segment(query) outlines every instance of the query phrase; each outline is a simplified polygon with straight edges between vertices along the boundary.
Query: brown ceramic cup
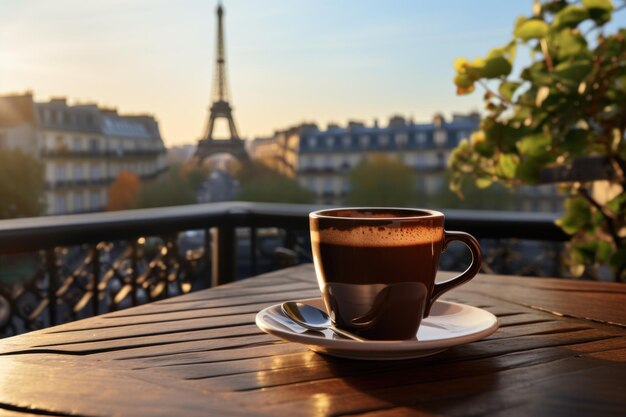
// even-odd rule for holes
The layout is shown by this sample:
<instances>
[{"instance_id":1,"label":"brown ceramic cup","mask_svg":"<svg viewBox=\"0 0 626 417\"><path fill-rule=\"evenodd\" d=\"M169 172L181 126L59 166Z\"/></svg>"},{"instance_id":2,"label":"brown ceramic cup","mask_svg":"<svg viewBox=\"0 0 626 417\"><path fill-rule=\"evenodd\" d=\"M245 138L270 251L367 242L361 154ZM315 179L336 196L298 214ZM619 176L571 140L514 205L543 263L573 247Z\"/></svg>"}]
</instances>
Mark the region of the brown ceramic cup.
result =
<instances>
[{"instance_id":1,"label":"brown ceramic cup","mask_svg":"<svg viewBox=\"0 0 626 417\"><path fill-rule=\"evenodd\" d=\"M422 318L427 317L434 302L441 294L472 279L479 271L482 259L480 246L474 237L464 232L444 230L444 215L437 211L417 209L391 208L340 208L313 212L309 215L312 246L316 274L324 302L335 326L373 340L403 340L415 338ZM460 241L470 249L472 261L467 270L456 277L437 284L435 280L441 253L452 241Z\"/></svg>"}]
</instances>

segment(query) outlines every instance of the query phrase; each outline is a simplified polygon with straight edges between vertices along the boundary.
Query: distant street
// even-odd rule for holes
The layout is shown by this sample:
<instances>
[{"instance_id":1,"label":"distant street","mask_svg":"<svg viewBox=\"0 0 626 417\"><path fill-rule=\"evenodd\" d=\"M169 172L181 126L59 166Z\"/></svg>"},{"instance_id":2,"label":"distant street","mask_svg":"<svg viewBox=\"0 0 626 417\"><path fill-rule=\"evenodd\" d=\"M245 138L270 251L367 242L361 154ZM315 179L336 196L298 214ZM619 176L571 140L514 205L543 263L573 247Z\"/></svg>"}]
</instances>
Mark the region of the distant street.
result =
<instances>
[{"instance_id":1,"label":"distant street","mask_svg":"<svg viewBox=\"0 0 626 417\"><path fill-rule=\"evenodd\" d=\"M239 181L232 176L229 172L221 169L213 169L205 182L203 182L200 188L197 192L197 201L200 203L231 201L235 200L239 190Z\"/></svg>"}]
</instances>

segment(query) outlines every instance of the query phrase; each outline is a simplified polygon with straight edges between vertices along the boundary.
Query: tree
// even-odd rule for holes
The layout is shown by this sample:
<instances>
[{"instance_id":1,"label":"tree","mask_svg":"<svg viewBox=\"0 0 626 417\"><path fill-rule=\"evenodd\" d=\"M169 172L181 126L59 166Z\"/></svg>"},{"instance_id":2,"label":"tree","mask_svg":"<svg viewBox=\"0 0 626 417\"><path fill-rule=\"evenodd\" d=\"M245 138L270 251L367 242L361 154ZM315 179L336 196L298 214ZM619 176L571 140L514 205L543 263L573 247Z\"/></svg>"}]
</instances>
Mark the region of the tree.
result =
<instances>
[{"instance_id":1,"label":"tree","mask_svg":"<svg viewBox=\"0 0 626 417\"><path fill-rule=\"evenodd\" d=\"M439 209L445 208L450 209L487 210L513 210L521 204L522 197L514 193L511 189L506 187L501 184L494 184L488 188L478 188L475 184L471 183L464 186L462 199L448 188L444 187L440 188L433 195L418 196L417 205ZM449 183L450 177L449 172L445 176Z\"/></svg>"},{"instance_id":2,"label":"tree","mask_svg":"<svg viewBox=\"0 0 626 417\"><path fill-rule=\"evenodd\" d=\"M41 214L45 208L43 201L44 187L44 164L33 157L19 150L7 149L0 149L0 219L6 219L37 216Z\"/></svg>"},{"instance_id":3,"label":"tree","mask_svg":"<svg viewBox=\"0 0 626 417\"><path fill-rule=\"evenodd\" d=\"M416 197L413 174L410 168L401 162L383 154L374 154L370 158L364 159L353 169L349 176L351 189L346 200L348 204L355 205L382 206L405 206L414 204Z\"/></svg>"},{"instance_id":4,"label":"tree","mask_svg":"<svg viewBox=\"0 0 626 417\"><path fill-rule=\"evenodd\" d=\"M621 28L608 35L607 24L616 12L626 7L625 2L616 11L611 0L584 0L577 2L560 0L545 2L535 1L532 16L518 18L510 42L471 62L463 58L457 59L454 64L457 74L454 80L458 94L469 94L479 85L486 90L484 97L487 114L469 141L462 141L453 153L450 162L453 174L450 188L460 193L464 181L471 176L478 187L485 188L496 182L512 186L519 184L537 185L549 172L566 172L571 167L603 161L607 173L605 178L614 189L613 196L603 202L593 195L591 169L580 171L584 174L570 179L560 187L569 197L565 203L566 214L556 223L571 236L569 258L573 273L580 274L606 264L612 266L616 280L626 280L626 142L626 29ZM517 50L520 46L531 50L530 64L518 71L513 71Z\"/></svg>"},{"instance_id":5,"label":"tree","mask_svg":"<svg viewBox=\"0 0 626 417\"><path fill-rule=\"evenodd\" d=\"M242 201L291 203L308 204L314 202L314 195L307 189L300 185L297 180L280 174L263 166L258 164L251 163L241 170L238 176L241 186L239 194L237 198Z\"/></svg>"},{"instance_id":6,"label":"tree","mask_svg":"<svg viewBox=\"0 0 626 417\"><path fill-rule=\"evenodd\" d=\"M189 178L180 165L172 165L165 176L153 182L143 185L138 194L135 208L147 208L196 204L196 199L195 188L193 187Z\"/></svg>"},{"instance_id":7,"label":"tree","mask_svg":"<svg viewBox=\"0 0 626 417\"><path fill-rule=\"evenodd\" d=\"M190 161L179 165L174 165L170 167L170 172L179 175L181 179L189 183L193 190L197 190L201 185L210 175L212 168L206 161L201 165L199 165L194 161Z\"/></svg>"},{"instance_id":8,"label":"tree","mask_svg":"<svg viewBox=\"0 0 626 417\"><path fill-rule=\"evenodd\" d=\"M130 209L135 205L138 193L141 185L138 176L128 171L121 171L114 182L111 185L108 190L108 198L107 211L111 211L126 210Z\"/></svg>"}]
</instances>

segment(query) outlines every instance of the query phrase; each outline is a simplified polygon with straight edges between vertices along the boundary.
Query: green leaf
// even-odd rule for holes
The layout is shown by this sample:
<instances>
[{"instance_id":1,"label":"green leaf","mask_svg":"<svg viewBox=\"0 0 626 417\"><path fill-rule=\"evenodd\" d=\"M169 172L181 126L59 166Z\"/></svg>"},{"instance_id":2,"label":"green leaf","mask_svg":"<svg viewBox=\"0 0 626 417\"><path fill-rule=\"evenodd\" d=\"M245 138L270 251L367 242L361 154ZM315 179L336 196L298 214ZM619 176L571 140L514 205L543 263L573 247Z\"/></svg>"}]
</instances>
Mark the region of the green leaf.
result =
<instances>
[{"instance_id":1,"label":"green leaf","mask_svg":"<svg viewBox=\"0 0 626 417\"><path fill-rule=\"evenodd\" d=\"M596 249L595 257L596 262L602 263L606 263L611 257L613 250L613 246L609 242L603 241L598 241Z\"/></svg>"},{"instance_id":2,"label":"green leaf","mask_svg":"<svg viewBox=\"0 0 626 417\"><path fill-rule=\"evenodd\" d=\"M453 64L454 68L459 74L463 74L465 71L465 66L469 64L466 58L460 57L455 60Z\"/></svg>"},{"instance_id":3,"label":"green leaf","mask_svg":"<svg viewBox=\"0 0 626 417\"><path fill-rule=\"evenodd\" d=\"M457 74L459 75L455 76L454 81L455 85L462 88L466 88L474 85L474 80L470 78L467 74Z\"/></svg>"},{"instance_id":4,"label":"green leaf","mask_svg":"<svg viewBox=\"0 0 626 417\"><path fill-rule=\"evenodd\" d=\"M559 29L565 27L575 27L581 22L589 17L589 14L587 9L583 7L575 5L568 5L556 14L552 23L552 28Z\"/></svg>"},{"instance_id":5,"label":"green leaf","mask_svg":"<svg viewBox=\"0 0 626 417\"><path fill-rule=\"evenodd\" d=\"M499 57L503 57L505 54L505 48L501 47L502 48L494 48L490 50L486 57L488 59Z\"/></svg>"},{"instance_id":6,"label":"green leaf","mask_svg":"<svg viewBox=\"0 0 626 417\"><path fill-rule=\"evenodd\" d=\"M582 0L583 5L588 9L599 9L610 12L614 10L614 6L610 0Z\"/></svg>"},{"instance_id":7,"label":"green leaf","mask_svg":"<svg viewBox=\"0 0 626 417\"><path fill-rule=\"evenodd\" d=\"M584 129L572 129L566 134L564 142L562 146L564 150L568 152L574 156L578 156L582 154L585 148L588 131Z\"/></svg>"},{"instance_id":8,"label":"green leaf","mask_svg":"<svg viewBox=\"0 0 626 417\"><path fill-rule=\"evenodd\" d=\"M551 48L557 50L557 56L559 60L563 60L583 54L584 57L590 54L587 48L587 41L578 31L570 29L564 29L556 34L551 41Z\"/></svg>"},{"instance_id":9,"label":"green leaf","mask_svg":"<svg viewBox=\"0 0 626 417\"><path fill-rule=\"evenodd\" d=\"M516 176L525 183L530 184L535 184L539 183L541 169L542 165L534 160L530 159L525 160L521 161L517 168L516 172Z\"/></svg>"},{"instance_id":10,"label":"green leaf","mask_svg":"<svg viewBox=\"0 0 626 417\"><path fill-rule=\"evenodd\" d=\"M575 252L576 256L581 263L586 264L594 264L596 256L597 250L598 242L581 242L576 244L573 248Z\"/></svg>"},{"instance_id":11,"label":"green leaf","mask_svg":"<svg viewBox=\"0 0 626 417\"><path fill-rule=\"evenodd\" d=\"M609 261L610 266L612 267L614 271L616 271L623 268L626 264L626 248L622 248L615 252L611 257Z\"/></svg>"},{"instance_id":12,"label":"green leaf","mask_svg":"<svg viewBox=\"0 0 626 417\"><path fill-rule=\"evenodd\" d=\"M518 82L514 82L506 81L501 83L498 89L500 95L507 99L507 100L511 100L516 90L516 89L522 84Z\"/></svg>"},{"instance_id":13,"label":"green leaf","mask_svg":"<svg viewBox=\"0 0 626 417\"><path fill-rule=\"evenodd\" d=\"M606 208L612 212L617 215L621 214L626 208L626 193L620 193L606 204Z\"/></svg>"},{"instance_id":14,"label":"green leaf","mask_svg":"<svg viewBox=\"0 0 626 417\"><path fill-rule=\"evenodd\" d=\"M478 79L482 77L482 72L486 64L485 60L481 58L476 58L470 63L465 66L465 73L470 77L474 79Z\"/></svg>"},{"instance_id":15,"label":"green leaf","mask_svg":"<svg viewBox=\"0 0 626 417\"><path fill-rule=\"evenodd\" d=\"M499 166L503 175L508 178L515 178L516 170L519 163L519 158L517 155L509 153L505 153L500 155L499 162Z\"/></svg>"},{"instance_id":16,"label":"green leaf","mask_svg":"<svg viewBox=\"0 0 626 417\"><path fill-rule=\"evenodd\" d=\"M543 156L545 153L549 152L552 142L551 138L542 134L535 134L537 135L527 136L517 143L517 147L521 154L526 156L535 157Z\"/></svg>"},{"instance_id":17,"label":"green leaf","mask_svg":"<svg viewBox=\"0 0 626 417\"><path fill-rule=\"evenodd\" d=\"M611 20L612 12L608 10L600 9L595 8L597 9L590 9L589 11L589 15L592 20L597 24L595 25L601 26L605 24L607 22Z\"/></svg>"},{"instance_id":18,"label":"green leaf","mask_svg":"<svg viewBox=\"0 0 626 417\"><path fill-rule=\"evenodd\" d=\"M502 56L498 56L487 59L483 68L481 72L481 76L485 78L495 78L508 75L512 69L511 63L507 59Z\"/></svg>"},{"instance_id":19,"label":"green leaf","mask_svg":"<svg viewBox=\"0 0 626 417\"><path fill-rule=\"evenodd\" d=\"M587 202L581 198L578 197L574 198L568 198L565 202L566 214L557 220L556 224L567 233L571 235L574 234L582 229L588 224L591 219L591 210Z\"/></svg>"},{"instance_id":20,"label":"green leaf","mask_svg":"<svg viewBox=\"0 0 626 417\"><path fill-rule=\"evenodd\" d=\"M545 37L547 35L549 28L547 24L544 21L536 19L530 19L532 20L527 20L522 23L516 28L514 32L514 36L524 41L527 41L533 39L537 39Z\"/></svg>"},{"instance_id":21,"label":"green leaf","mask_svg":"<svg viewBox=\"0 0 626 417\"><path fill-rule=\"evenodd\" d=\"M476 179L475 183L477 188L482 189L484 189L490 187L493 183L492 179L488 177L480 177Z\"/></svg>"},{"instance_id":22,"label":"green leaf","mask_svg":"<svg viewBox=\"0 0 626 417\"><path fill-rule=\"evenodd\" d=\"M519 16L516 20L514 24L514 29L517 30L517 28L518 28L528 20L526 16Z\"/></svg>"},{"instance_id":23,"label":"green leaf","mask_svg":"<svg viewBox=\"0 0 626 417\"><path fill-rule=\"evenodd\" d=\"M576 84L577 87L581 81L588 75L592 68L591 63L586 60L579 60L581 61L567 62L563 62L557 65L554 72L558 77L565 81L569 81Z\"/></svg>"}]
</instances>

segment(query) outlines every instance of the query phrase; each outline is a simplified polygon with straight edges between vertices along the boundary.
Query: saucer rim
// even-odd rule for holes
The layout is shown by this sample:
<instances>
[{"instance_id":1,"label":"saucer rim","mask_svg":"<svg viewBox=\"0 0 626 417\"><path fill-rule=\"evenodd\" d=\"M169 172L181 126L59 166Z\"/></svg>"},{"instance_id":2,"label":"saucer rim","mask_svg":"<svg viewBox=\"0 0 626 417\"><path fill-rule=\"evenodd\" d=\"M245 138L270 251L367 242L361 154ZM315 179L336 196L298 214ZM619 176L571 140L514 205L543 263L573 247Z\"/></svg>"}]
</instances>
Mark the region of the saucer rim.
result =
<instances>
[{"instance_id":1,"label":"saucer rim","mask_svg":"<svg viewBox=\"0 0 626 417\"><path fill-rule=\"evenodd\" d=\"M303 334L285 330L277 329L263 322L263 315L274 315L270 311L271 309L280 308L280 303L269 306L258 312L255 319L257 326L263 331L284 340L305 345L316 351L321 348L331 355L326 349L339 352L350 351L370 351L396 353L402 352L433 351L437 349L437 353L448 348L483 339L494 333L499 327L498 318L487 310L466 304L443 300L436 300L435 304L440 303L460 306L465 309L475 309L491 319L490 324L472 333L443 339L436 339L423 341L417 340L370 340L363 342L346 339L329 339L322 335L318 336L313 333ZM316 302L316 304L322 302L321 296L293 301L307 303Z\"/></svg>"}]
</instances>

